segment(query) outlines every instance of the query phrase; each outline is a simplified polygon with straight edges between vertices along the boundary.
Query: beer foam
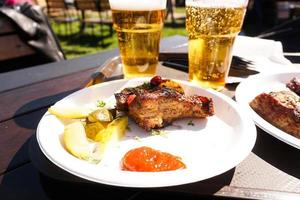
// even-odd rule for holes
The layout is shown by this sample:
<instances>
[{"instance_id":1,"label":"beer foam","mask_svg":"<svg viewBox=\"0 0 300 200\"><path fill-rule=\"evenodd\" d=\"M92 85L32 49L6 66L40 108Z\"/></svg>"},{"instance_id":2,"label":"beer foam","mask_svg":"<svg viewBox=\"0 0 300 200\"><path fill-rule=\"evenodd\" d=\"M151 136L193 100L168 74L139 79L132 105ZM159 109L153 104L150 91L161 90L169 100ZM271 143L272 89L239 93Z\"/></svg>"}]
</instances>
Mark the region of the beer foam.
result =
<instances>
[{"instance_id":1,"label":"beer foam","mask_svg":"<svg viewBox=\"0 0 300 200\"><path fill-rule=\"evenodd\" d=\"M111 9L114 10L131 10L138 11L157 10L166 9L166 1L168 0L109 0Z\"/></svg>"},{"instance_id":2,"label":"beer foam","mask_svg":"<svg viewBox=\"0 0 300 200\"><path fill-rule=\"evenodd\" d=\"M186 6L202 7L213 8L211 7L218 8L222 8L239 7L243 7L247 6L248 2L248 0L186 0Z\"/></svg>"}]
</instances>

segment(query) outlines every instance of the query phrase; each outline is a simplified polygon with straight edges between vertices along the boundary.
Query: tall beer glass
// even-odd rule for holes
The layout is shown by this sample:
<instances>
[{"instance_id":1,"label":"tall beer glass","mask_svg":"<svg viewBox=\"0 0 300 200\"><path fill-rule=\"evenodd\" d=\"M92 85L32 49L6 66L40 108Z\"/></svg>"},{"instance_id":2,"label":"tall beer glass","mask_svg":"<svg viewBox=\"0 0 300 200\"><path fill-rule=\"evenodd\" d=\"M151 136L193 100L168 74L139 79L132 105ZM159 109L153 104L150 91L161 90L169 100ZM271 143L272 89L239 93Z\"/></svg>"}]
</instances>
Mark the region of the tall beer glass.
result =
<instances>
[{"instance_id":1,"label":"tall beer glass","mask_svg":"<svg viewBox=\"0 0 300 200\"><path fill-rule=\"evenodd\" d=\"M148 76L153 76L156 72L158 62L159 48L159 44L165 16L166 4L166 0L109 0L112 12L113 24L114 28L117 32L118 36L119 47L125 78Z\"/></svg>"},{"instance_id":2,"label":"tall beer glass","mask_svg":"<svg viewBox=\"0 0 300 200\"><path fill-rule=\"evenodd\" d=\"M188 47L189 59L189 80L196 83L202 87L211 88L218 90L222 89L225 85L226 79L228 75L232 57L232 49L235 38L239 32L240 32L247 6L248 0L186 0L186 27L189 39Z\"/></svg>"}]
</instances>

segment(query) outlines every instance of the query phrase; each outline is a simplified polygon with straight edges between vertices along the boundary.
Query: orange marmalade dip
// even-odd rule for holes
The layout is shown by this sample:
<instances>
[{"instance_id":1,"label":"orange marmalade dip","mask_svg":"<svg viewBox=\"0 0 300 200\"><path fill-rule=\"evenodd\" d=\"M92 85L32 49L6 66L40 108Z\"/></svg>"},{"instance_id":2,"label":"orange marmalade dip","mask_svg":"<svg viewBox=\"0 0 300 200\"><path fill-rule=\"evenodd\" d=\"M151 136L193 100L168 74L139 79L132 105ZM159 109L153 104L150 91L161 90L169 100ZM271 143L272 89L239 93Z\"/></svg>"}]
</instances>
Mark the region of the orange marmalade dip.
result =
<instances>
[{"instance_id":1,"label":"orange marmalade dip","mask_svg":"<svg viewBox=\"0 0 300 200\"><path fill-rule=\"evenodd\" d=\"M123 158L122 163L123 170L131 171L148 172L168 171L173 170L182 169L186 167L184 163L182 162L180 157L177 157L168 153L159 151L151 148L149 147L144 146L142 147L136 148L131 150L127 152Z\"/></svg>"}]
</instances>

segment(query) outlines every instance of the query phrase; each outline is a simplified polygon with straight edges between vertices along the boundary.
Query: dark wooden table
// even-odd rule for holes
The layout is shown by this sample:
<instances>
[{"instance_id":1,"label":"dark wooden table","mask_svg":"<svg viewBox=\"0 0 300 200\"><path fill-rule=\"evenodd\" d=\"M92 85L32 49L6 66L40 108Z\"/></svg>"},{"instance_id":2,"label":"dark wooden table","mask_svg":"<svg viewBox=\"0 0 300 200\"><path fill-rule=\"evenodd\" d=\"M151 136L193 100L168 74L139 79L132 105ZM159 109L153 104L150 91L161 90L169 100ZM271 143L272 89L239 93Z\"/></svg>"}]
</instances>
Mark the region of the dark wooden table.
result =
<instances>
[{"instance_id":1,"label":"dark wooden table","mask_svg":"<svg viewBox=\"0 0 300 200\"><path fill-rule=\"evenodd\" d=\"M244 161L234 168L225 173L207 180L181 186L150 189L124 188L114 187L86 181L63 171L47 160L39 150L35 137L36 128L42 116L49 106L71 93L84 87L90 78L91 74L97 70L104 62L118 54L117 50L106 52L76 59L43 65L7 73L0 74L0 183L0 199L46 199L79 198L140 199L166 199L170 198L191 199L233 198L264 199L300 199L300 151L276 139L258 128L257 139L254 149ZM161 51L172 50L172 48L185 42L186 38L177 36L164 39L161 45ZM187 74L183 72L161 66L158 71L160 75L181 79L187 79ZM233 97L236 85L231 85L221 92Z\"/></svg>"}]
</instances>

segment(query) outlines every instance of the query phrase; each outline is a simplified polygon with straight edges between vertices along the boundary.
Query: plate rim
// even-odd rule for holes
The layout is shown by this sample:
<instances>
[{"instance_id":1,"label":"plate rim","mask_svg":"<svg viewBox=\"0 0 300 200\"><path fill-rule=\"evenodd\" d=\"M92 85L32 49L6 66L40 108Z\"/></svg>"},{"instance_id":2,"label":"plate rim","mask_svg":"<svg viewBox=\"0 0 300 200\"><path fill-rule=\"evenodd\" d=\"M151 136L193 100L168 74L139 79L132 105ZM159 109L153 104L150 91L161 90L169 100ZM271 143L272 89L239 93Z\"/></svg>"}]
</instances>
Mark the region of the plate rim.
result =
<instances>
[{"instance_id":1,"label":"plate rim","mask_svg":"<svg viewBox=\"0 0 300 200\"><path fill-rule=\"evenodd\" d=\"M300 75L300 70L294 70L296 71L287 72L283 72L268 74L260 74L250 77L247 79L243 81L237 86L235 94L236 101L250 113L251 117L256 125L270 135L291 146L295 148L300 149L300 139L297 138L291 135L276 127L264 119L259 115L249 106L249 102L245 102L246 100L243 96L245 89L248 88L249 90L249 84L250 84L255 81L263 80L265 78L269 78L277 76L284 76L289 75L287 76L298 74ZM259 96L260 93L255 94ZM281 83L281 82L277 80L277 82Z\"/></svg>"},{"instance_id":2,"label":"plate rim","mask_svg":"<svg viewBox=\"0 0 300 200\"><path fill-rule=\"evenodd\" d=\"M242 120L243 124L247 125L247 130L244 128L248 135L250 135L250 141L247 142L248 144L247 148L243 148L243 156L239 156L239 159L235 159L231 164L221 171L219 169L219 173L212 176L205 177L204 179L198 180L186 181L179 183L170 184L172 183L164 184L157 184L153 186L146 185L126 184L122 184L108 181L100 180L94 177L89 177L79 172L71 170L65 166L58 162L51 156L47 152L43 147L40 140L40 136L41 122L44 118L44 116L49 112L46 112L41 119L38 125L36 137L37 137L38 144L41 150L46 157L53 163L60 168L74 175L89 181L116 186L126 187L147 188L163 187L180 185L204 180L221 174L235 167L247 157L251 152L255 144L256 140L256 129L254 123L245 111L240 116ZM234 100L227 96L221 93L211 89L207 89L199 87L196 85L190 82L182 80L173 79L171 80L177 81L186 85L189 87L195 87L201 90L206 90L207 92L217 96L228 103L236 110L240 109L243 110ZM91 86L90 88L98 87L102 87L110 84L114 84L118 82L124 82L129 80L121 79L122 80L117 80L106 82L99 84ZM80 92L85 89L85 88L68 95L62 99L58 101L58 102L70 97L71 96ZM167 172L142 172L146 174L151 173L174 173L174 171ZM135 78L135 81L142 80L148 80L151 78ZM137 172L137 173L141 174L141 172Z\"/></svg>"}]
</instances>

